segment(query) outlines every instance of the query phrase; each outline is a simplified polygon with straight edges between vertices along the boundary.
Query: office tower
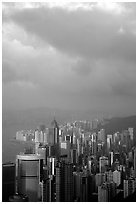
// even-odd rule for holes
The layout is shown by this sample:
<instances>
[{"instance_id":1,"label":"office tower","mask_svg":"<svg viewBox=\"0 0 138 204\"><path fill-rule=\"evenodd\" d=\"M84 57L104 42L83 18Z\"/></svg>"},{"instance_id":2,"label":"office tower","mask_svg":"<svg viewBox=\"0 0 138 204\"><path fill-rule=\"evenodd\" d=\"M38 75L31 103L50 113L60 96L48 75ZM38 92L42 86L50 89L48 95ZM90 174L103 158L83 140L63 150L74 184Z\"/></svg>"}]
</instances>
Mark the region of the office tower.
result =
<instances>
[{"instance_id":1,"label":"office tower","mask_svg":"<svg viewBox=\"0 0 138 204\"><path fill-rule=\"evenodd\" d=\"M96 155L97 153L97 142L96 133L93 133L92 136L92 155Z\"/></svg>"},{"instance_id":2,"label":"office tower","mask_svg":"<svg viewBox=\"0 0 138 204\"><path fill-rule=\"evenodd\" d=\"M96 190L97 191L98 190L98 186L101 186L106 180L106 175L102 173L97 173L95 176Z\"/></svg>"},{"instance_id":3,"label":"office tower","mask_svg":"<svg viewBox=\"0 0 138 204\"><path fill-rule=\"evenodd\" d=\"M44 132L42 131L40 131L40 143L43 143L44 141Z\"/></svg>"},{"instance_id":4,"label":"office tower","mask_svg":"<svg viewBox=\"0 0 138 204\"><path fill-rule=\"evenodd\" d=\"M44 145L48 144L48 132L47 128L45 132L44 133L44 137L43 135L44 139L43 142Z\"/></svg>"},{"instance_id":5,"label":"office tower","mask_svg":"<svg viewBox=\"0 0 138 204\"><path fill-rule=\"evenodd\" d=\"M49 145L54 145L55 143L55 135L54 134L55 132L53 127L49 127L48 130L48 135L47 140Z\"/></svg>"},{"instance_id":6,"label":"office tower","mask_svg":"<svg viewBox=\"0 0 138 204\"><path fill-rule=\"evenodd\" d=\"M45 166L46 162L46 146L39 146L37 152L37 154L41 155L43 158L43 163Z\"/></svg>"},{"instance_id":7,"label":"office tower","mask_svg":"<svg viewBox=\"0 0 138 204\"><path fill-rule=\"evenodd\" d=\"M110 160L109 165L111 167L112 167L113 161L113 152L110 152L109 155L109 162Z\"/></svg>"},{"instance_id":8,"label":"office tower","mask_svg":"<svg viewBox=\"0 0 138 204\"><path fill-rule=\"evenodd\" d=\"M108 202L108 193L107 189L105 185L101 185L103 186L98 186L98 202Z\"/></svg>"},{"instance_id":9,"label":"office tower","mask_svg":"<svg viewBox=\"0 0 138 204\"><path fill-rule=\"evenodd\" d=\"M35 136L35 143L40 143L40 133L38 129L36 129L34 134Z\"/></svg>"},{"instance_id":10,"label":"office tower","mask_svg":"<svg viewBox=\"0 0 138 204\"><path fill-rule=\"evenodd\" d=\"M77 150L75 149L70 149L70 159L71 157L70 162L73 163L75 165L76 165L78 160L77 155Z\"/></svg>"},{"instance_id":11,"label":"office tower","mask_svg":"<svg viewBox=\"0 0 138 204\"><path fill-rule=\"evenodd\" d=\"M70 135L66 135L65 137L65 141L69 141L71 144L72 139Z\"/></svg>"},{"instance_id":12,"label":"office tower","mask_svg":"<svg viewBox=\"0 0 138 204\"><path fill-rule=\"evenodd\" d=\"M107 137L108 144L110 147L108 148L110 148L112 143L113 143L113 136L108 134Z\"/></svg>"},{"instance_id":13,"label":"office tower","mask_svg":"<svg viewBox=\"0 0 138 204\"><path fill-rule=\"evenodd\" d=\"M80 201L80 196L81 192L80 188L81 184L81 178L83 174L83 172L73 172L73 182L74 188L73 186L74 191L73 196L75 201Z\"/></svg>"},{"instance_id":14,"label":"office tower","mask_svg":"<svg viewBox=\"0 0 138 204\"><path fill-rule=\"evenodd\" d=\"M49 175L48 185L49 189L49 202L55 202L56 200L56 195L55 197L56 191L56 180L55 182L56 177L53 175Z\"/></svg>"},{"instance_id":15,"label":"office tower","mask_svg":"<svg viewBox=\"0 0 138 204\"><path fill-rule=\"evenodd\" d=\"M51 126L48 128L47 141L48 145L52 147L53 146L55 151L54 155L50 155L52 156L55 156L58 160L60 155L59 140L59 128L57 123L55 119L51 122Z\"/></svg>"},{"instance_id":16,"label":"office tower","mask_svg":"<svg viewBox=\"0 0 138 204\"><path fill-rule=\"evenodd\" d=\"M76 145L76 142L77 140L75 135L73 131L73 145Z\"/></svg>"},{"instance_id":17,"label":"office tower","mask_svg":"<svg viewBox=\"0 0 138 204\"><path fill-rule=\"evenodd\" d=\"M81 143L78 137L77 140L77 153L79 157L81 154Z\"/></svg>"},{"instance_id":18,"label":"office tower","mask_svg":"<svg viewBox=\"0 0 138 204\"><path fill-rule=\"evenodd\" d=\"M136 183L135 179L130 179L132 178L125 180L124 179L123 186L124 194L124 198L125 198L132 194L136 191Z\"/></svg>"},{"instance_id":19,"label":"office tower","mask_svg":"<svg viewBox=\"0 0 138 204\"><path fill-rule=\"evenodd\" d=\"M55 170L56 162L56 158L54 157L48 157L47 160L48 174L51 175L55 175Z\"/></svg>"},{"instance_id":20,"label":"office tower","mask_svg":"<svg viewBox=\"0 0 138 204\"><path fill-rule=\"evenodd\" d=\"M96 185L97 187L101 185L102 185L103 181L102 183L102 174L101 173L97 173L95 176Z\"/></svg>"},{"instance_id":21,"label":"office tower","mask_svg":"<svg viewBox=\"0 0 138 204\"><path fill-rule=\"evenodd\" d=\"M2 200L3 202L7 202L9 200L9 196L14 195L15 193L15 170L16 170L15 168L15 164L13 163L4 163L6 164L2 164Z\"/></svg>"},{"instance_id":22,"label":"office tower","mask_svg":"<svg viewBox=\"0 0 138 204\"><path fill-rule=\"evenodd\" d=\"M20 194L26 194L28 197L30 202L32 202L39 201L40 197L39 196L39 182L43 181L42 180L43 174L43 158L41 155L37 155L29 154L31 155L26 154L16 155L16 167L17 185L17 192Z\"/></svg>"},{"instance_id":23,"label":"office tower","mask_svg":"<svg viewBox=\"0 0 138 204\"><path fill-rule=\"evenodd\" d=\"M49 137L50 141L47 143L58 144L59 142L59 127L57 121L54 119L51 123L51 127L49 129Z\"/></svg>"},{"instance_id":24,"label":"office tower","mask_svg":"<svg viewBox=\"0 0 138 204\"><path fill-rule=\"evenodd\" d=\"M129 186L128 184L129 191L129 195L133 194L136 190L136 180L132 178L129 178L129 184L128 182Z\"/></svg>"},{"instance_id":25,"label":"office tower","mask_svg":"<svg viewBox=\"0 0 138 204\"><path fill-rule=\"evenodd\" d=\"M111 142L110 138L107 137L107 144L108 152L110 150L111 146Z\"/></svg>"},{"instance_id":26,"label":"office tower","mask_svg":"<svg viewBox=\"0 0 138 204\"><path fill-rule=\"evenodd\" d=\"M49 200L49 196L50 192L48 191L50 191L49 186L49 178L42 180L42 202L47 202L51 201Z\"/></svg>"},{"instance_id":27,"label":"office tower","mask_svg":"<svg viewBox=\"0 0 138 204\"><path fill-rule=\"evenodd\" d=\"M129 193L128 184L128 180L124 180L123 183L124 197L124 198L128 197Z\"/></svg>"},{"instance_id":28,"label":"office tower","mask_svg":"<svg viewBox=\"0 0 138 204\"><path fill-rule=\"evenodd\" d=\"M57 155L56 154L57 152L56 145L54 145L48 144L47 147L47 158L48 156L51 157L56 157Z\"/></svg>"},{"instance_id":29,"label":"office tower","mask_svg":"<svg viewBox=\"0 0 138 204\"><path fill-rule=\"evenodd\" d=\"M93 129L97 129L98 125L98 120L96 119L92 121Z\"/></svg>"},{"instance_id":30,"label":"office tower","mask_svg":"<svg viewBox=\"0 0 138 204\"><path fill-rule=\"evenodd\" d=\"M116 194L116 186L114 182L106 182L104 183L100 186L98 188L98 202L108 202L112 201Z\"/></svg>"},{"instance_id":31,"label":"office tower","mask_svg":"<svg viewBox=\"0 0 138 204\"><path fill-rule=\"evenodd\" d=\"M93 174L89 174L88 177L88 202L89 202L93 201L93 193L96 192L96 188L95 179L95 175Z\"/></svg>"},{"instance_id":32,"label":"office tower","mask_svg":"<svg viewBox=\"0 0 138 204\"><path fill-rule=\"evenodd\" d=\"M56 170L56 202L60 202L62 199L62 185L61 174L62 168L61 167L61 163L57 163Z\"/></svg>"},{"instance_id":33,"label":"office tower","mask_svg":"<svg viewBox=\"0 0 138 204\"><path fill-rule=\"evenodd\" d=\"M106 182L106 184L108 192L108 201L112 201L116 194L116 184L112 181L110 182Z\"/></svg>"},{"instance_id":34,"label":"office tower","mask_svg":"<svg viewBox=\"0 0 138 204\"><path fill-rule=\"evenodd\" d=\"M66 159L69 163L70 159L70 151L71 145L69 141L65 141L67 142L62 142L60 145L60 156L66 156Z\"/></svg>"},{"instance_id":35,"label":"office tower","mask_svg":"<svg viewBox=\"0 0 138 204\"><path fill-rule=\"evenodd\" d=\"M113 180L113 173L110 169L110 171L108 171L104 174L106 174L106 181L108 182L112 182Z\"/></svg>"},{"instance_id":36,"label":"office tower","mask_svg":"<svg viewBox=\"0 0 138 204\"><path fill-rule=\"evenodd\" d=\"M72 164L68 164L70 163L66 164L65 165L65 200L66 202L70 202L73 201L73 168Z\"/></svg>"},{"instance_id":37,"label":"office tower","mask_svg":"<svg viewBox=\"0 0 138 204\"><path fill-rule=\"evenodd\" d=\"M133 160L133 155L131 150L128 154L129 163L130 161L132 164Z\"/></svg>"},{"instance_id":38,"label":"office tower","mask_svg":"<svg viewBox=\"0 0 138 204\"><path fill-rule=\"evenodd\" d=\"M87 167L90 173L92 170L92 163L91 159L88 158Z\"/></svg>"},{"instance_id":39,"label":"office tower","mask_svg":"<svg viewBox=\"0 0 138 204\"><path fill-rule=\"evenodd\" d=\"M59 202L69 202L73 201L73 168L72 164L67 163L63 162L59 162L58 164L57 162L56 171L56 201Z\"/></svg>"},{"instance_id":40,"label":"office tower","mask_svg":"<svg viewBox=\"0 0 138 204\"><path fill-rule=\"evenodd\" d=\"M116 184L118 187L121 183L121 172L116 170L113 172L113 180Z\"/></svg>"},{"instance_id":41,"label":"office tower","mask_svg":"<svg viewBox=\"0 0 138 204\"><path fill-rule=\"evenodd\" d=\"M40 143L39 142L35 142L35 154L38 154L38 150Z\"/></svg>"},{"instance_id":42,"label":"office tower","mask_svg":"<svg viewBox=\"0 0 138 204\"><path fill-rule=\"evenodd\" d=\"M81 177L80 186L80 192L81 190L80 195L80 201L83 202L87 202L88 200L88 177L84 175Z\"/></svg>"},{"instance_id":43,"label":"office tower","mask_svg":"<svg viewBox=\"0 0 138 204\"><path fill-rule=\"evenodd\" d=\"M116 132L114 135L114 140L115 144L118 144L119 141L121 141L121 136L120 132Z\"/></svg>"},{"instance_id":44,"label":"office tower","mask_svg":"<svg viewBox=\"0 0 138 204\"><path fill-rule=\"evenodd\" d=\"M105 135L105 131L106 130L102 129L98 132L98 140L104 143L105 143L105 139L106 139Z\"/></svg>"},{"instance_id":45,"label":"office tower","mask_svg":"<svg viewBox=\"0 0 138 204\"><path fill-rule=\"evenodd\" d=\"M41 201L44 202L55 202L56 200L56 185L55 176L53 175L48 175L45 177L44 175L44 177L41 183L40 182L41 186Z\"/></svg>"},{"instance_id":46,"label":"office tower","mask_svg":"<svg viewBox=\"0 0 138 204\"><path fill-rule=\"evenodd\" d=\"M98 142L97 147L98 151L100 154L101 155L102 148L103 146L101 142Z\"/></svg>"},{"instance_id":47,"label":"office tower","mask_svg":"<svg viewBox=\"0 0 138 204\"><path fill-rule=\"evenodd\" d=\"M106 171L109 164L108 158L103 156L104 157L100 157L99 160L99 171L100 173L104 173Z\"/></svg>"},{"instance_id":48,"label":"office tower","mask_svg":"<svg viewBox=\"0 0 138 204\"><path fill-rule=\"evenodd\" d=\"M132 139L133 141L133 128L128 128L129 133L131 141Z\"/></svg>"},{"instance_id":49,"label":"office tower","mask_svg":"<svg viewBox=\"0 0 138 204\"><path fill-rule=\"evenodd\" d=\"M49 174L48 170L48 166L46 165L44 165L43 168L43 178L41 184L42 192L41 197L42 197L41 201L44 202L49 202L49 197L50 191L49 186L50 188L49 183L49 176L48 172Z\"/></svg>"},{"instance_id":50,"label":"office tower","mask_svg":"<svg viewBox=\"0 0 138 204\"><path fill-rule=\"evenodd\" d=\"M120 154L119 152L115 152L113 157L113 161L114 163L117 159L119 162L121 161Z\"/></svg>"},{"instance_id":51,"label":"office tower","mask_svg":"<svg viewBox=\"0 0 138 204\"><path fill-rule=\"evenodd\" d=\"M126 153L129 150L130 144L132 142L130 141L130 135L129 135L129 131L128 130L125 130L123 131L123 144L125 144L123 145L124 147L126 147ZM125 146L124 145L125 145Z\"/></svg>"}]
</instances>

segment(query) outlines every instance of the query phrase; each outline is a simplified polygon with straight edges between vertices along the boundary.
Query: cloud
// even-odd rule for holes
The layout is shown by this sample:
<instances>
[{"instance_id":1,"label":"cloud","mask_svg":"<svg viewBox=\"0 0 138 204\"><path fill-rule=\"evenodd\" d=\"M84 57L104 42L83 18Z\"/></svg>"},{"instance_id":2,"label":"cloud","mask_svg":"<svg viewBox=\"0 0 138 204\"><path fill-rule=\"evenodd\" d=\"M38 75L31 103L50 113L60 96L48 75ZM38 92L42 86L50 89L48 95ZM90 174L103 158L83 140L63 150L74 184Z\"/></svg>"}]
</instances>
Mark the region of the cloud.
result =
<instances>
[{"instance_id":1,"label":"cloud","mask_svg":"<svg viewBox=\"0 0 138 204\"><path fill-rule=\"evenodd\" d=\"M14 70L14 69L11 68L12 65L7 61L3 60L2 65L3 69L2 70L2 77L3 83L8 83L15 80L16 78L16 74Z\"/></svg>"},{"instance_id":2,"label":"cloud","mask_svg":"<svg viewBox=\"0 0 138 204\"><path fill-rule=\"evenodd\" d=\"M2 52L3 62L3 104L8 106L8 101L13 101L12 107L20 104L20 109L23 106L45 106L83 109L108 110L108 108L115 113L117 109L125 113L133 105L135 111L136 67L136 46L135 23L135 4L116 3L111 5L94 3L90 4L64 4L58 5L49 3L45 4L38 3L36 4L31 3L11 4L5 3L3 9L3 48ZM29 101L24 103L25 98ZM19 97L21 98L19 103Z\"/></svg>"},{"instance_id":3,"label":"cloud","mask_svg":"<svg viewBox=\"0 0 138 204\"><path fill-rule=\"evenodd\" d=\"M93 66L93 63L87 60L82 59L78 59L75 64L76 65L72 66L72 70L77 74L81 76L86 76L90 74L92 70Z\"/></svg>"},{"instance_id":4,"label":"cloud","mask_svg":"<svg viewBox=\"0 0 138 204\"><path fill-rule=\"evenodd\" d=\"M72 55L76 54L77 55L93 58L103 58L107 57L112 58L118 58L118 57L126 59L130 56L135 53L135 38L132 33L128 32L127 35L123 36L123 40L117 33L117 32L121 25L119 24L126 24L123 26L128 26L131 20L132 19L128 20L129 13L122 16L121 14L116 16L113 12L105 12L107 7L103 10L101 6L96 6L91 10L85 10L79 9L75 11L67 11L64 9L57 7L51 9L47 7L43 7L28 9L17 10L12 15L11 13L10 19L17 23L18 25L23 26L26 31L36 35L53 46L60 50L67 52ZM124 50L128 50L128 51L124 53ZM128 27L131 29L132 25ZM111 53L113 49L113 54ZM133 44L133 46L130 45ZM130 49L127 48L130 47Z\"/></svg>"}]
</instances>

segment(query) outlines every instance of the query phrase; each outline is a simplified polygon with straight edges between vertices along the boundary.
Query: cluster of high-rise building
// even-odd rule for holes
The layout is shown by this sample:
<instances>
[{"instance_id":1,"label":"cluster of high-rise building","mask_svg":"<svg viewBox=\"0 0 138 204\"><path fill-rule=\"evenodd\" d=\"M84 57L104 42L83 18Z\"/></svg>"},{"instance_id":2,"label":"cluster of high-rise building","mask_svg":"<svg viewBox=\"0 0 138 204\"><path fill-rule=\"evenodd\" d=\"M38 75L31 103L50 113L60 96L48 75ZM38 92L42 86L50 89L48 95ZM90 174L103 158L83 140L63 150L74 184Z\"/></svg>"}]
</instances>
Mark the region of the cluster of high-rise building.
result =
<instances>
[{"instance_id":1,"label":"cluster of high-rise building","mask_svg":"<svg viewBox=\"0 0 138 204\"><path fill-rule=\"evenodd\" d=\"M38 201L55 202L64 202L83 201L81 202L97 201L101 202L108 201L112 201L118 198L123 200L136 192L136 154L133 128L112 134L106 134L106 130L102 129L98 130L96 120L92 123L88 121L76 121L73 123L69 123L59 126L55 119L51 122L51 126L47 128L43 125L35 130L25 131L18 131L16 134L16 139L22 141L30 141L34 143L33 147L30 151L22 153L16 156L16 164L3 164L3 201L10 200L24 200L32 202ZM5 172L10 171L10 168L14 169L13 178L11 184L9 184L6 180ZM8 185L12 185L14 190L7 194L5 190Z\"/></svg>"}]
</instances>

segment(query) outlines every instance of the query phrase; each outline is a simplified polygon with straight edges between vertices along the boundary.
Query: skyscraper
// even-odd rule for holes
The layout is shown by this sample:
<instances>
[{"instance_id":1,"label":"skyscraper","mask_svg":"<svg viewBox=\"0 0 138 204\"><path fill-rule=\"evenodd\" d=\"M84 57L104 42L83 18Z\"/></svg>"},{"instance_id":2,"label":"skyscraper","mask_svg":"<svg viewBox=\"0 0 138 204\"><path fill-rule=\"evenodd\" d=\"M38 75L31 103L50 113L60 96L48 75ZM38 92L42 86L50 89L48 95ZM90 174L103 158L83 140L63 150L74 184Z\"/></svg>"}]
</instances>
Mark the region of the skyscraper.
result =
<instances>
[{"instance_id":1,"label":"skyscraper","mask_svg":"<svg viewBox=\"0 0 138 204\"><path fill-rule=\"evenodd\" d=\"M69 202L73 201L73 168L72 164L66 163L62 161L63 162L59 162L56 167L56 201L59 202Z\"/></svg>"},{"instance_id":2,"label":"skyscraper","mask_svg":"<svg viewBox=\"0 0 138 204\"><path fill-rule=\"evenodd\" d=\"M81 177L80 188L81 189L80 200L82 202L87 202L88 200L88 177L84 175Z\"/></svg>"},{"instance_id":3,"label":"skyscraper","mask_svg":"<svg viewBox=\"0 0 138 204\"><path fill-rule=\"evenodd\" d=\"M30 155L26 154L21 154L23 155L17 155L16 160L16 167L17 185L17 193L21 194L25 194L29 197L29 201L32 202L39 201L40 197L39 192L39 182L43 181L42 180L43 170L43 158L41 155L37 155L31 154Z\"/></svg>"},{"instance_id":4,"label":"skyscraper","mask_svg":"<svg viewBox=\"0 0 138 204\"><path fill-rule=\"evenodd\" d=\"M116 170L113 172L113 180L116 184L118 187L121 183L121 172Z\"/></svg>"},{"instance_id":5,"label":"skyscraper","mask_svg":"<svg viewBox=\"0 0 138 204\"><path fill-rule=\"evenodd\" d=\"M59 142L59 127L57 121L54 119L51 123L51 125L49 129L49 137L50 141L54 144L58 144Z\"/></svg>"},{"instance_id":6,"label":"skyscraper","mask_svg":"<svg viewBox=\"0 0 138 204\"><path fill-rule=\"evenodd\" d=\"M102 156L104 157L100 157L99 160L99 169L100 173L104 173L107 169L107 167L109 164L108 157Z\"/></svg>"},{"instance_id":7,"label":"skyscraper","mask_svg":"<svg viewBox=\"0 0 138 204\"><path fill-rule=\"evenodd\" d=\"M107 189L105 185L101 185L103 186L98 186L98 202L108 202L108 193Z\"/></svg>"}]
</instances>

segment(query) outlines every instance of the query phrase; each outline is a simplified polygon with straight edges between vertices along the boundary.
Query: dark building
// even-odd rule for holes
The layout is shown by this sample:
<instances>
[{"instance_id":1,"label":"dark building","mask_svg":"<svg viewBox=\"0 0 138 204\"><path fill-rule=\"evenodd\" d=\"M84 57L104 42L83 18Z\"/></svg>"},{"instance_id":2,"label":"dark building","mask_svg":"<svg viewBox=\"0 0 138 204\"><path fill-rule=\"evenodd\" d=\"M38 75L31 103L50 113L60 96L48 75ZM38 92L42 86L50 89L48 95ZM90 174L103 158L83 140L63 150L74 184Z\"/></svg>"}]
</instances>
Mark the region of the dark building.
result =
<instances>
[{"instance_id":1,"label":"dark building","mask_svg":"<svg viewBox=\"0 0 138 204\"><path fill-rule=\"evenodd\" d=\"M95 179L95 175L94 174L90 174L89 176L88 174L88 202L93 202L93 193L96 192L96 188Z\"/></svg>"},{"instance_id":2,"label":"dark building","mask_svg":"<svg viewBox=\"0 0 138 204\"><path fill-rule=\"evenodd\" d=\"M57 121L54 119L51 123L51 124L49 128L49 135L48 140L49 138L48 143L55 144L59 143L59 129Z\"/></svg>"},{"instance_id":3,"label":"dark building","mask_svg":"<svg viewBox=\"0 0 138 204\"><path fill-rule=\"evenodd\" d=\"M83 202L87 202L88 200L88 177L86 176L82 176L81 179L80 190L81 188L80 201Z\"/></svg>"},{"instance_id":4,"label":"dark building","mask_svg":"<svg viewBox=\"0 0 138 204\"><path fill-rule=\"evenodd\" d=\"M7 164L3 164L2 167L2 201L5 202L9 201L9 196L14 195L15 193L15 175L16 175L15 171L16 173L15 169L16 171L15 164L13 163L5 163Z\"/></svg>"},{"instance_id":5,"label":"dark building","mask_svg":"<svg viewBox=\"0 0 138 204\"><path fill-rule=\"evenodd\" d=\"M49 126L48 131L48 138L47 138L49 149L49 156L56 156L56 158L59 158L60 153L59 142L59 128L57 123L55 119L51 122L50 128Z\"/></svg>"},{"instance_id":6,"label":"dark building","mask_svg":"<svg viewBox=\"0 0 138 204\"><path fill-rule=\"evenodd\" d=\"M59 202L69 202L73 201L73 168L72 164L66 163L63 161L61 162L59 162L56 167L56 201Z\"/></svg>"}]
</instances>

